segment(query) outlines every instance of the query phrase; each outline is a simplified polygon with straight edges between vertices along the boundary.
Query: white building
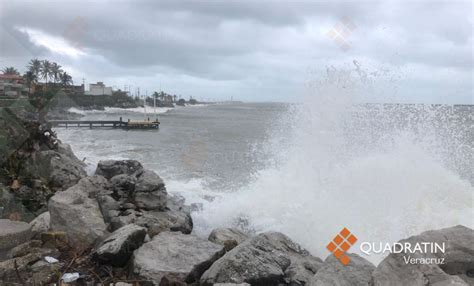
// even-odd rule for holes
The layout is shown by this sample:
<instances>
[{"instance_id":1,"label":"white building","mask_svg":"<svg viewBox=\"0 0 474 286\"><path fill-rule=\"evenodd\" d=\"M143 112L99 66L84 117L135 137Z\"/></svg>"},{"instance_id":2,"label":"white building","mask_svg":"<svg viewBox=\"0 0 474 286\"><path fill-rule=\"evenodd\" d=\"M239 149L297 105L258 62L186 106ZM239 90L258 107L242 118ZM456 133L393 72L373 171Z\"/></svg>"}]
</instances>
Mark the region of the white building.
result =
<instances>
[{"instance_id":1,"label":"white building","mask_svg":"<svg viewBox=\"0 0 474 286\"><path fill-rule=\"evenodd\" d=\"M112 95L113 91L112 87L108 87L102 82L98 82L94 84L89 84L89 91L86 91L85 94L90 95Z\"/></svg>"}]
</instances>

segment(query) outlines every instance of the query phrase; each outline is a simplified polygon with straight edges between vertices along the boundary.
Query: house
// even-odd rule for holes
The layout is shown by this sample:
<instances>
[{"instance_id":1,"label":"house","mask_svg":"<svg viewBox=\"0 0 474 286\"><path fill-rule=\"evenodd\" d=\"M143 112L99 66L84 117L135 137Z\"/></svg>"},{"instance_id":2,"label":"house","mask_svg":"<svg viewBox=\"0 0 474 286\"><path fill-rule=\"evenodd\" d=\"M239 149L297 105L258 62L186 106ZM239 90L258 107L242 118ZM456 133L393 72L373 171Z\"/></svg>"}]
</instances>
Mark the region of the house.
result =
<instances>
[{"instance_id":1,"label":"house","mask_svg":"<svg viewBox=\"0 0 474 286\"><path fill-rule=\"evenodd\" d=\"M94 84L89 84L89 91L85 91L85 94L88 95L112 95L113 91L112 87L108 87L102 82L98 82Z\"/></svg>"},{"instance_id":2,"label":"house","mask_svg":"<svg viewBox=\"0 0 474 286\"><path fill-rule=\"evenodd\" d=\"M23 95L28 93L28 88L24 83L24 79L20 75L12 74L0 74L0 96L7 96L14 97Z\"/></svg>"},{"instance_id":3,"label":"house","mask_svg":"<svg viewBox=\"0 0 474 286\"><path fill-rule=\"evenodd\" d=\"M173 103L173 97L170 95L165 95L163 99L164 102L167 103Z\"/></svg>"}]
</instances>

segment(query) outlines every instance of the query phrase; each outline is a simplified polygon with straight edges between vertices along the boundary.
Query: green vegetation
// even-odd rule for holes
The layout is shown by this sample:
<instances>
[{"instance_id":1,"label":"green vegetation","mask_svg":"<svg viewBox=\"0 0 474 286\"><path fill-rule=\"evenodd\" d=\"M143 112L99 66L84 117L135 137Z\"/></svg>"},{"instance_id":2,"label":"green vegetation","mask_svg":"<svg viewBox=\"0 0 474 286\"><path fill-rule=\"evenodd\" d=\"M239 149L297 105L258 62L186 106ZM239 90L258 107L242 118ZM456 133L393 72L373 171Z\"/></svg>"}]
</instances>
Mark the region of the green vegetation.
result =
<instances>
[{"instance_id":1,"label":"green vegetation","mask_svg":"<svg viewBox=\"0 0 474 286\"><path fill-rule=\"evenodd\" d=\"M114 91L112 95L91 96L84 93L84 87L78 86L74 86L72 78L58 63L47 60L40 60L36 58L30 60L22 77L24 83L28 88L29 101L31 105L40 108L58 106L62 108L77 106L82 108L99 109L106 107L113 107L130 108L143 106L143 99L137 96L133 97L124 91L118 90ZM189 101L182 99L176 95L169 94L162 91L157 93L156 91L150 96L146 97L145 101L149 105L155 104L159 107L174 107L175 104L180 105L185 105L185 103L196 104L196 100L191 98ZM15 67L6 67L2 70L4 74L17 75L21 75ZM15 102L18 98L10 98Z\"/></svg>"},{"instance_id":2,"label":"green vegetation","mask_svg":"<svg viewBox=\"0 0 474 286\"><path fill-rule=\"evenodd\" d=\"M2 70L2 71L4 74L13 75L19 75L19 72L13 67L7 67Z\"/></svg>"}]
</instances>

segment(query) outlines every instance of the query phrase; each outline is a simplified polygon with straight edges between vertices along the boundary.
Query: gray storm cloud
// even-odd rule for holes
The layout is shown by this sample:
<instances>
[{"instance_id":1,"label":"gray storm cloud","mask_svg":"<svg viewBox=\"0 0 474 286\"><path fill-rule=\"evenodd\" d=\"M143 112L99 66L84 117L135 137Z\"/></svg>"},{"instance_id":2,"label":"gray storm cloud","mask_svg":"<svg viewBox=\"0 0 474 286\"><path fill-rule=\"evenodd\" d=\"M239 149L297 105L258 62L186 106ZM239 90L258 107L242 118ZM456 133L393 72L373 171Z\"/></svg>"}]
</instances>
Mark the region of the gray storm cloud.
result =
<instances>
[{"instance_id":1,"label":"gray storm cloud","mask_svg":"<svg viewBox=\"0 0 474 286\"><path fill-rule=\"evenodd\" d=\"M0 0L1 21L0 48L1 65L24 67L31 57L50 58L69 68L77 83L84 77L89 82L102 80L117 86L134 85L151 91L158 90L160 85L166 90L178 94L207 98L226 99L233 95L236 99L259 101L299 101L305 92L305 83L329 65L338 66L356 60L364 67L387 70L397 74L397 94L399 101L425 102L472 103L472 5L470 1L450 2L355 2L231 1L33 1L12 1ZM347 18L356 27L343 37L349 48L341 48L341 44L327 36L327 32L340 23Z\"/></svg>"}]
</instances>

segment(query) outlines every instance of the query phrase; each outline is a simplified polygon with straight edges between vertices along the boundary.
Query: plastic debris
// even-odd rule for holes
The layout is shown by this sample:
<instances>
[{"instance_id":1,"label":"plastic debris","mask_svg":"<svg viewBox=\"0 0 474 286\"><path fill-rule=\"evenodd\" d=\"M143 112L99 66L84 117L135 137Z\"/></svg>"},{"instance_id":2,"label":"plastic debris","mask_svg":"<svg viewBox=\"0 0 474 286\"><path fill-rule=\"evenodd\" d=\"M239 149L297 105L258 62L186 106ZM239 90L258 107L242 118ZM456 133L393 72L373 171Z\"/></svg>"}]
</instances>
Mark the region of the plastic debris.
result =
<instances>
[{"instance_id":1,"label":"plastic debris","mask_svg":"<svg viewBox=\"0 0 474 286\"><path fill-rule=\"evenodd\" d=\"M80 274L76 272L77 273L67 273L63 274L62 279L63 282L68 283L73 282L80 278Z\"/></svg>"},{"instance_id":2,"label":"plastic debris","mask_svg":"<svg viewBox=\"0 0 474 286\"><path fill-rule=\"evenodd\" d=\"M60 261L55 258L50 256L47 256L43 258L49 263L53 264L58 262Z\"/></svg>"}]
</instances>

